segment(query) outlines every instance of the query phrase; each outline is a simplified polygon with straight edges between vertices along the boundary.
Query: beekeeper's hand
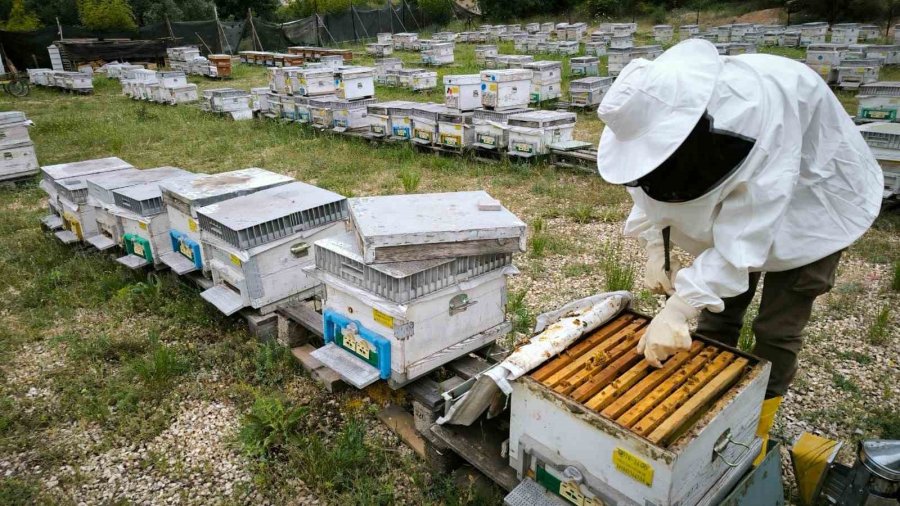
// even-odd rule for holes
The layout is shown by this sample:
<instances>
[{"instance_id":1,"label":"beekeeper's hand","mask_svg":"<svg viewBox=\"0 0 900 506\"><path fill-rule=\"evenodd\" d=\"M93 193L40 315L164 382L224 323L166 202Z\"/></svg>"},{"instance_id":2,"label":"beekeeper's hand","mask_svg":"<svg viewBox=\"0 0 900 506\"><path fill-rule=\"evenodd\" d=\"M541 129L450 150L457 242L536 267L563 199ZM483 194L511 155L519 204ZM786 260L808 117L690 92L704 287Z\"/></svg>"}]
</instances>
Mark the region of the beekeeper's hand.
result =
<instances>
[{"instance_id":1,"label":"beekeeper's hand","mask_svg":"<svg viewBox=\"0 0 900 506\"><path fill-rule=\"evenodd\" d=\"M662 241L653 241L646 244L647 261L644 273L644 286L653 293L660 295L672 295L674 292L674 282L676 274L681 267L680 263L676 257L670 253L670 270L667 274L665 270L665 250Z\"/></svg>"},{"instance_id":2,"label":"beekeeper's hand","mask_svg":"<svg viewBox=\"0 0 900 506\"><path fill-rule=\"evenodd\" d=\"M699 314L698 310L688 304L676 294L671 296L666 302L664 307L650 323L637 346L637 353L643 353L647 361L654 367L662 367L662 361L679 351L690 349L692 341L690 335L689 322Z\"/></svg>"}]
</instances>

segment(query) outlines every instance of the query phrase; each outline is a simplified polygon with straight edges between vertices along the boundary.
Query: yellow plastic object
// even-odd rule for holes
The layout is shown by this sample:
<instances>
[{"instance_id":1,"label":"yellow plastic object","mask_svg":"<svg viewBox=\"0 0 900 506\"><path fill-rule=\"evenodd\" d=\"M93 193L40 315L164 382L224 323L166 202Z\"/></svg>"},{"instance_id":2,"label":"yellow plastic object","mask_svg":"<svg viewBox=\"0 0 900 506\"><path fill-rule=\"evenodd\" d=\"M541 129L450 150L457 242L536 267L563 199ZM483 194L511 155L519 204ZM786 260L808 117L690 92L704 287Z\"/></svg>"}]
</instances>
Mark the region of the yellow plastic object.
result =
<instances>
[{"instance_id":1,"label":"yellow plastic object","mask_svg":"<svg viewBox=\"0 0 900 506\"><path fill-rule=\"evenodd\" d=\"M791 455L801 504L811 506L815 504L827 470L842 446L839 442L804 432L798 438L791 449Z\"/></svg>"},{"instance_id":2,"label":"yellow plastic object","mask_svg":"<svg viewBox=\"0 0 900 506\"><path fill-rule=\"evenodd\" d=\"M756 433L758 437L762 438L762 444L760 453L755 459L752 466L756 467L761 463L765 456L769 437L769 433L774 423L774 420L783 398L779 396L764 400Z\"/></svg>"}]
</instances>

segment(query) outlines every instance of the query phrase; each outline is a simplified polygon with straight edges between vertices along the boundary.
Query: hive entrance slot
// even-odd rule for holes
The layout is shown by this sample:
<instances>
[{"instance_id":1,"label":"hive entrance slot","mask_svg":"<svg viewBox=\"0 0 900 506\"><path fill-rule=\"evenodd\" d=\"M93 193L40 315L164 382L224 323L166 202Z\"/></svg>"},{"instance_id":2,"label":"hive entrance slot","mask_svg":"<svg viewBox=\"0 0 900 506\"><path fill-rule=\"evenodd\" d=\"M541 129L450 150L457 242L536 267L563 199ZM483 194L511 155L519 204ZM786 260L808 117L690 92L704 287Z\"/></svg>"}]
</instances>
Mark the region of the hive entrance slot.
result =
<instances>
[{"instance_id":1,"label":"hive entrance slot","mask_svg":"<svg viewBox=\"0 0 900 506\"><path fill-rule=\"evenodd\" d=\"M649 322L646 317L631 313L625 313L581 339L557 357L549 361L532 373L531 377L547 388L576 402L661 446L667 446L696 423L749 369L749 360L717 345L695 340L690 349L670 357L659 370L651 366L635 349Z\"/></svg>"}]
</instances>

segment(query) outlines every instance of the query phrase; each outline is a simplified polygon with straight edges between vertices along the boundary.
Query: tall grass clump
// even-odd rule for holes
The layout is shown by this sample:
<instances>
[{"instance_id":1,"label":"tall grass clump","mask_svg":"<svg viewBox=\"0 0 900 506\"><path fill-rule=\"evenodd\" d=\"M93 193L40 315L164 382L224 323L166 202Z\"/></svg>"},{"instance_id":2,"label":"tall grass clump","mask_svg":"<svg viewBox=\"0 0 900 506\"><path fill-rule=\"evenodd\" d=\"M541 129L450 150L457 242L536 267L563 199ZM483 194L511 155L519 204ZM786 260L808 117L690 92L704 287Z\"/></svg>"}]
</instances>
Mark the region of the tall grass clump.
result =
<instances>
[{"instance_id":1,"label":"tall grass clump","mask_svg":"<svg viewBox=\"0 0 900 506\"><path fill-rule=\"evenodd\" d=\"M636 267L630 260L625 257L623 243L619 240L605 242L601 249L601 258L600 263L605 279L605 287L607 291L633 290L636 274Z\"/></svg>"}]
</instances>

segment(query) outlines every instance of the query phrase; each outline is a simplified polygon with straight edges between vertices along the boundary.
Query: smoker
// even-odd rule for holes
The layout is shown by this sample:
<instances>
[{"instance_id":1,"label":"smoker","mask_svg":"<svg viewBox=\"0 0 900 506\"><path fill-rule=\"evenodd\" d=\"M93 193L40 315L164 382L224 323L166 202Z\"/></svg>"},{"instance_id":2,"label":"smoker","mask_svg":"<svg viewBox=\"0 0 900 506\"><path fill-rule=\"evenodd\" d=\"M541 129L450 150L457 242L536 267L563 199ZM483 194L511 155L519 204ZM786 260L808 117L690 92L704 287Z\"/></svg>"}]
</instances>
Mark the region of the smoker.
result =
<instances>
[{"instance_id":1,"label":"smoker","mask_svg":"<svg viewBox=\"0 0 900 506\"><path fill-rule=\"evenodd\" d=\"M209 175L203 175L190 179L174 179L161 182L160 187L169 222L169 236L172 244L160 256L161 261L179 275L195 271L209 272L209 267L206 261L208 257L202 242L202 233L199 222L198 209L213 204L292 182L293 178L258 168L249 168Z\"/></svg>"},{"instance_id":2,"label":"smoker","mask_svg":"<svg viewBox=\"0 0 900 506\"><path fill-rule=\"evenodd\" d=\"M718 504L749 469L763 442L755 434L771 364L713 341L696 336L691 348L670 358L660 370L652 367L634 350L650 319L627 311L570 345L564 353L552 358L512 384L508 461L526 486L533 482L575 504L596 505L606 504L631 505Z\"/></svg>"},{"instance_id":3,"label":"smoker","mask_svg":"<svg viewBox=\"0 0 900 506\"><path fill-rule=\"evenodd\" d=\"M122 231L122 245L126 254L117 259L118 263L135 270L150 266L162 266L161 255L170 249L169 222L158 181L121 188L112 191L115 205L108 208L109 212L117 217ZM188 180L198 177L202 174L190 174L177 178Z\"/></svg>"},{"instance_id":4,"label":"smoker","mask_svg":"<svg viewBox=\"0 0 900 506\"><path fill-rule=\"evenodd\" d=\"M43 225L52 230L63 228L55 234L58 239L67 244L81 241L96 234L96 223L93 217L93 209L87 205L87 187L84 180L87 176L127 169L134 169L132 165L116 157L103 158L41 167L42 179L39 185L48 195L49 215L42 219Z\"/></svg>"},{"instance_id":5,"label":"smoker","mask_svg":"<svg viewBox=\"0 0 900 506\"><path fill-rule=\"evenodd\" d=\"M125 187L161 181L171 178L190 176L189 172L173 167L161 167L141 170L135 169L127 169L89 176L85 179L88 193L87 203L93 210L97 233L84 239L98 250L103 251L123 244L124 230L117 215L114 211L115 201L114 191Z\"/></svg>"},{"instance_id":6,"label":"smoker","mask_svg":"<svg viewBox=\"0 0 900 506\"><path fill-rule=\"evenodd\" d=\"M311 248L315 241L344 233L347 214L347 201L342 195L301 182L292 182L197 209L203 245L208 253L207 260L215 286L201 293L201 297L225 314L230 315L245 307L252 307L264 315L274 310L277 304L290 300L304 299L314 294L320 284L302 269L314 263L315 251Z\"/></svg>"},{"instance_id":7,"label":"smoker","mask_svg":"<svg viewBox=\"0 0 900 506\"><path fill-rule=\"evenodd\" d=\"M506 276L515 272L511 265L513 253L525 250L525 224L483 191L358 198L349 200L352 231L345 235L316 242L316 267L309 270L326 284L323 316L326 345L312 355L359 389L382 378L395 389L508 333L504 311L507 289Z\"/></svg>"}]
</instances>

